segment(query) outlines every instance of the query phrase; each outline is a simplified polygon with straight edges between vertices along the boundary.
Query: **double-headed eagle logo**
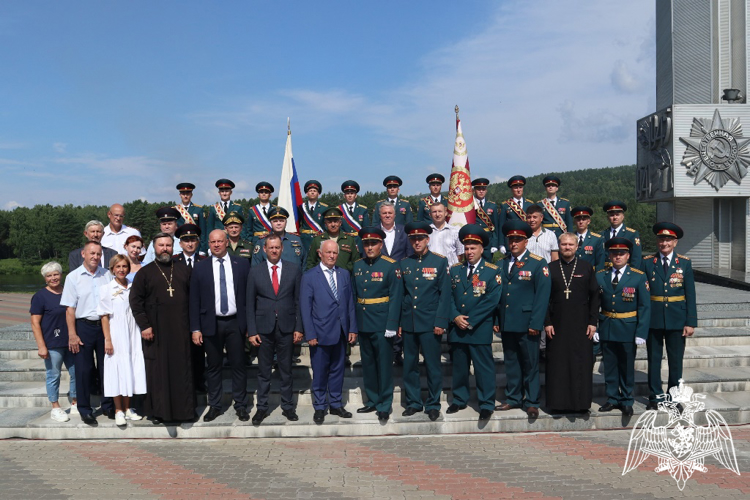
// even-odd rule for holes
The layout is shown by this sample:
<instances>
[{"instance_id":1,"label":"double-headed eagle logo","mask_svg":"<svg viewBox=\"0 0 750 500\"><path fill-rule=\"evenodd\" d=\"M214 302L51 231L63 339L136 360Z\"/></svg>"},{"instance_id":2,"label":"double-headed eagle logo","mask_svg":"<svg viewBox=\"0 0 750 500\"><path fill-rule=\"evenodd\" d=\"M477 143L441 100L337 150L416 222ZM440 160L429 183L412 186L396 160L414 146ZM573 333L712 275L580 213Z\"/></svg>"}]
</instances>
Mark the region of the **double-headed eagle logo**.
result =
<instances>
[{"instance_id":1,"label":"double-headed eagle logo","mask_svg":"<svg viewBox=\"0 0 750 500\"><path fill-rule=\"evenodd\" d=\"M697 427L694 421L694 414L705 409L705 404L698 400L706 397L702 394L693 394L693 390L680 379L679 386L670 388L671 400L658 403L658 410L647 410L637 421L632 431L623 475L637 468L651 455L659 459L655 472L668 471L677 483L679 489L683 490L686 482L692 475L694 471L707 472L703 458L713 456L726 468L740 475L730 430L724 418L714 410L705 410L706 425ZM654 426L660 412L667 412L669 422L663 426Z\"/></svg>"}]
</instances>

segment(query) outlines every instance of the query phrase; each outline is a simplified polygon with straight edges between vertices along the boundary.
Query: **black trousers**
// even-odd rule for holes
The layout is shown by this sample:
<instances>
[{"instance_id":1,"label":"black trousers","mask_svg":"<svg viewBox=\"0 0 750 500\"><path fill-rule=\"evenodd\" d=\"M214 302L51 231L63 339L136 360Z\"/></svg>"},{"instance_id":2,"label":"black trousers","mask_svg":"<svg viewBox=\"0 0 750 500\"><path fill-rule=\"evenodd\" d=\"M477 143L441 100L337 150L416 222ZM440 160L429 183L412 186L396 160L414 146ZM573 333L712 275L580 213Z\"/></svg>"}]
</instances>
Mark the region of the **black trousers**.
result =
<instances>
[{"instance_id":1,"label":"black trousers","mask_svg":"<svg viewBox=\"0 0 750 500\"><path fill-rule=\"evenodd\" d=\"M212 336L204 336L203 340L207 358L206 378L208 406L221 410L221 399L223 391L222 383L223 355L225 349L231 370L232 378L232 390L235 410L246 409L248 401L247 388L247 377L244 352L244 335L240 332L236 316L222 318L217 316L216 325L216 334Z\"/></svg>"},{"instance_id":2,"label":"black trousers","mask_svg":"<svg viewBox=\"0 0 750 500\"><path fill-rule=\"evenodd\" d=\"M292 363L294 347L293 338L293 332L280 332L277 321L273 332L269 334L260 334L261 344L258 349L258 390L256 398L257 410L268 411L268 396L270 391L272 370L275 353L277 361L281 385L280 389L281 401L281 409L286 410L291 410L295 408L292 396Z\"/></svg>"},{"instance_id":3,"label":"black trousers","mask_svg":"<svg viewBox=\"0 0 750 500\"><path fill-rule=\"evenodd\" d=\"M100 392L103 396L104 336L101 327L79 319L76 323L76 330L78 335L83 343L79 348L79 352L74 355L77 401L79 413L83 415L91 415L93 411L90 400L91 394L91 383L94 372L98 368ZM111 397L101 397L101 409L104 414L113 409L113 401ZM94 356L96 356L96 368L94 364Z\"/></svg>"}]
</instances>

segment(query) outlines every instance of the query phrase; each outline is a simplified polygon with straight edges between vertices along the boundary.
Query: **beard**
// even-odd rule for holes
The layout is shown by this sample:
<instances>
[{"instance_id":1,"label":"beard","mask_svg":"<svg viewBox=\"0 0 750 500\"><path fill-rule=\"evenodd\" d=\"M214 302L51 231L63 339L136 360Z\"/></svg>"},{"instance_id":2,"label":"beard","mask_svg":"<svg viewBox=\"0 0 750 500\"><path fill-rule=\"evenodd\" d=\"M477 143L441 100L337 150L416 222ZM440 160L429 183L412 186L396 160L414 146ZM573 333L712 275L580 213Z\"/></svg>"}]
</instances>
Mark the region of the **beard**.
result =
<instances>
[{"instance_id":1,"label":"beard","mask_svg":"<svg viewBox=\"0 0 750 500\"><path fill-rule=\"evenodd\" d=\"M165 252L156 255L155 260L160 263L164 264L169 263L172 259L171 255L169 253Z\"/></svg>"}]
</instances>

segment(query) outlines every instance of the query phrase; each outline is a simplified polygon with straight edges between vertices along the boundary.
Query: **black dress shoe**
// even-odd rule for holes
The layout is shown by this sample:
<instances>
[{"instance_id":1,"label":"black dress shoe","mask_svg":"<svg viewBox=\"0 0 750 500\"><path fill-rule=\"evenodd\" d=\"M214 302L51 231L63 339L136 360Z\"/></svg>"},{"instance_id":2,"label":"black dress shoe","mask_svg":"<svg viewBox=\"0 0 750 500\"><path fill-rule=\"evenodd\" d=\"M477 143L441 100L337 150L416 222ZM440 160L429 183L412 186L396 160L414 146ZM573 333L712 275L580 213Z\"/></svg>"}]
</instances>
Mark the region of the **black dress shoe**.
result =
<instances>
[{"instance_id":1,"label":"black dress shoe","mask_svg":"<svg viewBox=\"0 0 750 500\"><path fill-rule=\"evenodd\" d=\"M163 419L162 419L158 417L152 417L151 420L152 424L157 425L159 425L163 423Z\"/></svg>"},{"instance_id":2,"label":"black dress shoe","mask_svg":"<svg viewBox=\"0 0 750 500\"><path fill-rule=\"evenodd\" d=\"M324 410L315 410L313 418L314 423L323 423L325 419L326 411Z\"/></svg>"},{"instance_id":3,"label":"black dress shoe","mask_svg":"<svg viewBox=\"0 0 750 500\"><path fill-rule=\"evenodd\" d=\"M352 418L352 413L348 411L343 407L338 407L340 408L330 408L329 413L333 415L339 416L341 418Z\"/></svg>"},{"instance_id":4,"label":"black dress shoe","mask_svg":"<svg viewBox=\"0 0 750 500\"><path fill-rule=\"evenodd\" d=\"M378 420L382 422L387 422L389 419L389 413L387 412L383 412L379 411L377 412Z\"/></svg>"},{"instance_id":5,"label":"black dress shoe","mask_svg":"<svg viewBox=\"0 0 750 500\"><path fill-rule=\"evenodd\" d=\"M288 419L290 421L296 421L300 420L294 409L287 409L289 410L284 410L282 411L282 415Z\"/></svg>"},{"instance_id":6,"label":"black dress shoe","mask_svg":"<svg viewBox=\"0 0 750 500\"><path fill-rule=\"evenodd\" d=\"M108 419L113 420L115 420L115 410L113 409L102 413L106 415Z\"/></svg>"},{"instance_id":7,"label":"black dress shoe","mask_svg":"<svg viewBox=\"0 0 750 500\"><path fill-rule=\"evenodd\" d=\"M623 415L628 417L633 415L633 410L632 406L621 406L621 410Z\"/></svg>"},{"instance_id":8,"label":"black dress shoe","mask_svg":"<svg viewBox=\"0 0 750 500\"><path fill-rule=\"evenodd\" d=\"M346 357L345 360L345 367L347 367L348 368L352 366L352 363L349 357Z\"/></svg>"},{"instance_id":9,"label":"black dress shoe","mask_svg":"<svg viewBox=\"0 0 750 500\"><path fill-rule=\"evenodd\" d=\"M453 403L447 408L446 413L448 414L452 414L464 409L468 407L465 405L460 405Z\"/></svg>"},{"instance_id":10,"label":"black dress shoe","mask_svg":"<svg viewBox=\"0 0 750 500\"><path fill-rule=\"evenodd\" d=\"M299 364L301 361L302 360L298 357L294 357L296 358L293 358L292 363L295 364Z\"/></svg>"},{"instance_id":11,"label":"black dress shoe","mask_svg":"<svg viewBox=\"0 0 750 500\"><path fill-rule=\"evenodd\" d=\"M260 425L265 418L266 418L267 414L266 410L257 410L255 414L252 419L252 424L255 425Z\"/></svg>"},{"instance_id":12,"label":"black dress shoe","mask_svg":"<svg viewBox=\"0 0 750 500\"><path fill-rule=\"evenodd\" d=\"M250 420L250 416L246 409L245 408L241 408L236 410L236 414L239 420L245 422L249 420Z\"/></svg>"},{"instance_id":13,"label":"black dress shoe","mask_svg":"<svg viewBox=\"0 0 750 500\"><path fill-rule=\"evenodd\" d=\"M203 418L204 423L205 422L209 422L214 420L219 416L221 415L221 410L217 409L218 408L211 407Z\"/></svg>"},{"instance_id":14,"label":"black dress shoe","mask_svg":"<svg viewBox=\"0 0 750 500\"><path fill-rule=\"evenodd\" d=\"M403 364L403 359L401 355L402 354L395 354L394 357L393 361L396 366L402 366Z\"/></svg>"},{"instance_id":15,"label":"black dress shoe","mask_svg":"<svg viewBox=\"0 0 750 500\"><path fill-rule=\"evenodd\" d=\"M367 405L356 410L358 414L359 413L370 413L376 411L376 407Z\"/></svg>"},{"instance_id":16,"label":"black dress shoe","mask_svg":"<svg viewBox=\"0 0 750 500\"><path fill-rule=\"evenodd\" d=\"M601 412L608 412L619 408L619 405L613 404L609 402L608 402L603 405L603 406L599 407L598 411Z\"/></svg>"},{"instance_id":17,"label":"black dress shoe","mask_svg":"<svg viewBox=\"0 0 750 500\"><path fill-rule=\"evenodd\" d=\"M489 420L494 412L491 410L486 409L482 409L479 414L479 419L480 421Z\"/></svg>"},{"instance_id":18,"label":"black dress shoe","mask_svg":"<svg viewBox=\"0 0 750 500\"><path fill-rule=\"evenodd\" d=\"M89 414L88 415L82 414L81 413L80 417L83 423L88 424L86 425L94 426L98 425L98 423L96 419L93 415Z\"/></svg>"},{"instance_id":19,"label":"black dress shoe","mask_svg":"<svg viewBox=\"0 0 750 500\"><path fill-rule=\"evenodd\" d=\"M646 406L646 410L658 410L658 403L656 402L650 401Z\"/></svg>"},{"instance_id":20,"label":"black dress shoe","mask_svg":"<svg viewBox=\"0 0 750 500\"><path fill-rule=\"evenodd\" d=\"M408 417L413 415L421 411L413 407L408 407L402 412L402 416Z\"/></svg>"},{"instance_id":21,"label":"black dress shoe","mask_svg":"<svg viewBox=\"0 0 750 500\"><path fill-rule=\"evenodd\" d=\"M431 421L436 421L440 416L440 411L436 409L432 409L427 412L428 416Z\"/></svg>"}]
</instances>

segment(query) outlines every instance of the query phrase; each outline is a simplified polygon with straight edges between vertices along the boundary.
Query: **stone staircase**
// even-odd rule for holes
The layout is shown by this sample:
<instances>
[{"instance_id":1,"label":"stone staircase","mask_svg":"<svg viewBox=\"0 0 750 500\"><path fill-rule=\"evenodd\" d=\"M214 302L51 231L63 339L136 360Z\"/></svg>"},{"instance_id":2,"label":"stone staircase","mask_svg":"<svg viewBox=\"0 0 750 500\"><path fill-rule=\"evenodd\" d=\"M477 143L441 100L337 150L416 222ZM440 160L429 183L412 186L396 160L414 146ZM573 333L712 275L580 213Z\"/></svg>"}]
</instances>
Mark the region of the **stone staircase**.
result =
<instances>
[{"instance_id":1,"label":"stone staircase","mask_svg":"<svg viewBox=\"0 0 750 500\"><path fill-rule=\"evenodd\" d=\"M231 407L231 389L227 372L224 383L224 404L227 411L214 422L156 426L147 421L131 423L123 430L105 417L100 417L97 428L87 427L74 415L68 423L56 423L49 418L49 404L46 396L44 365L37 355L28 323L0 329L0 438L16 437L42 439L185 437L189 438L364 435L453 433L488 431L497 432L559 430L607 429L632 426L644 409L644 398L647 394L645 348L639 347L636 362L636 395L635 416L626 419L617 412L599 414L596 410L604 401L604 383L600 358L596 362L593 373L594 400L589 416L551 416L544 412L544 399L540 417L532 422L523 411L496 412L489 422L478 422L476 408L468 408L453 415L444 415L435 423L422 414L407 418L402 416L401 367L394 367L395 392L393 413L388 423L380 424L374 414L356 415L350 421L329 415L323 425L313 425L310 386L312 376L307 349L303 347L302 362L294 367L294 387L300 421L292 423L283 418L279 409L278 378L274 372L271 399L272 414L258 427L237 420ZM699 326L693 338L688 339L684 362L684 380L695 392L706 394L705 407L719 411L730 424L750 423L750 293L698 283ZM353 411L363 404L363 396L359 348L354 346L351 359L354 365L347 370L344 388L344 400L349 410ZM505 374L501 342L497 338L493 348L497 370L498 400L504 400ZM443 360L443 411L451 400L450 364L445 354ZM249 367L248 389L254 402L257 367ZM68 373L64 371L60 389L62 406L67 407ZM205 412L205 395L198 395L199 411ZM546 380L542 365L541 383Z\"/></svg>"}]
</instances>

